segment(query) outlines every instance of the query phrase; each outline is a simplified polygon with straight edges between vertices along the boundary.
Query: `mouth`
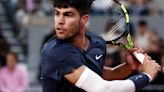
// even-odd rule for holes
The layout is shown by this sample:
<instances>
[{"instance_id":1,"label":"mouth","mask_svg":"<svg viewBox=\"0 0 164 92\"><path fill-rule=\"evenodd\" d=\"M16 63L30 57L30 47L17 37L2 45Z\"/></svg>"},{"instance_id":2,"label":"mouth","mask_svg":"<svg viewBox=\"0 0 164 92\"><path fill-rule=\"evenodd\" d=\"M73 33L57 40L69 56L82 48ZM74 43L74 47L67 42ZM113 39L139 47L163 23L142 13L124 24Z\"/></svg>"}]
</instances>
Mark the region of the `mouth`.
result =
<instances>
[{"instance_id":1,"label":"mouth","mask_svg":"<svg viewBox=\"0 0 164 92\"><path fill-rule=\"evenodd\" d=\"M60 34L64 33L66 30L63 28L56 28L56 31Z\"/></svg>"}]
</instances>

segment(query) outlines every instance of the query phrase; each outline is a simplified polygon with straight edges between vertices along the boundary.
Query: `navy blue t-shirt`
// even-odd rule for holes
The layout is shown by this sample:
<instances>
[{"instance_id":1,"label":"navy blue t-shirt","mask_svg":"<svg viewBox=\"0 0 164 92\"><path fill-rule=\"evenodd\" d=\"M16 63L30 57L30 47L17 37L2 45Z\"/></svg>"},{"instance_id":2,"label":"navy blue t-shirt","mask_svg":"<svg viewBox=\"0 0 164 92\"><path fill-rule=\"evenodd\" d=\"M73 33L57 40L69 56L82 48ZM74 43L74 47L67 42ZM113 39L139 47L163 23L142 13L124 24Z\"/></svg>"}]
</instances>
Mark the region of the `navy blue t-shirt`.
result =
<instances>
[{"instance_id":1,"label":"navy blue t-shirt","mask_svg":"<svg viewBox=\"0 0 164 92\"><path fill-rule=\"evenodd\" d=\"M105 41L100 37L96 36L90 32L88 30L86 33L87 38L91 41L87 50L87 51L82 50L76 47L72 44L68 42L59 40L60 39L55 38L55 37L49 40L44 46L42 50L42 60L41 64L42 70L42 77L41 77L43 88L43 92L86 92L76 87L64 78L64 75L67 74L71 73L72 70L84 65L88 67L99 75L102 76L102 74L104 63L106 51Z\"/></svg>"}]
</instances>

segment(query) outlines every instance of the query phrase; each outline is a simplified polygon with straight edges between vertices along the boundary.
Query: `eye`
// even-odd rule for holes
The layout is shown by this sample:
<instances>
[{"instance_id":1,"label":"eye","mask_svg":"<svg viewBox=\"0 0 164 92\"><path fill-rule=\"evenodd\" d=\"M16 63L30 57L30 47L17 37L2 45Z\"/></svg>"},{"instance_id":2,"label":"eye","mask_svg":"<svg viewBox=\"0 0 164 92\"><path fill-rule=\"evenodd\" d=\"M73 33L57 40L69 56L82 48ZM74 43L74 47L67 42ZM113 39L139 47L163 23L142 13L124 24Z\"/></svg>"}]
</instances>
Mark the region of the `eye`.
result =
<instances>
[{"instance_id":1,"label":"eye","mask_svg":"<svg viewBox=\"0 0 164 92\"><path fill-rule=\"evenodd\" d=\"M65 16L69 17L73 17L75 15L72 13L65 13Z\"/></svg>"},{"instance_id":2,"label":"eye","mask_svg":"<svg viewBox=\"0 0 164 92\"><path fill-rule=\"evenodd\" d=\"M59 12L55 11L54 14L55 16L59 16Z\"/></svg>"}]
</instances>

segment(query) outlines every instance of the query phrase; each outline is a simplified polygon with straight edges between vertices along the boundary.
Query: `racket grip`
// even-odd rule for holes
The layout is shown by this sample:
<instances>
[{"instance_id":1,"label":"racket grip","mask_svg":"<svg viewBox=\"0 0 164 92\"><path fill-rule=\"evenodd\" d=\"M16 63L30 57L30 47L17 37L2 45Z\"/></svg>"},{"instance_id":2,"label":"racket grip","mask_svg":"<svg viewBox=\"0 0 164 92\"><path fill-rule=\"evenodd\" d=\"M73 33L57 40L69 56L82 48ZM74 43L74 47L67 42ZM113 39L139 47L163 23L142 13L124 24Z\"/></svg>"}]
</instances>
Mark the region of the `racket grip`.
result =
<instances>
[{"instance_id":1,"label":"racket grip","mask_svg":"<svg viewBox=\"0 0 164 92\"><path fill-rule=\"evenodd\" d=\"M143 64L144 60L145 57L143 53L141 53L133 52L133 54L140 63Z\"/></svg>"}]
</instances>

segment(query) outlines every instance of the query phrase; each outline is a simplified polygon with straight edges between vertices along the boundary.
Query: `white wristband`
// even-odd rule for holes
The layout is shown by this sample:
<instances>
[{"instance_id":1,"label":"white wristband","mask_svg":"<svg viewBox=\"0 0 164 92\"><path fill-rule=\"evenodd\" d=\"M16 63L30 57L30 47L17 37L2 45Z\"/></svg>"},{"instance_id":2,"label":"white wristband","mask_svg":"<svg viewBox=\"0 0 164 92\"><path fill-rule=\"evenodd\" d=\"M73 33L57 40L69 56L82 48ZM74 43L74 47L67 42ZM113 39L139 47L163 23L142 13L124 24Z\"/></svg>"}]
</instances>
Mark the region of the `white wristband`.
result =
<instances>
[{"instance_id":1,"label":"white wristband","mask_svg":"<svg viewBox=\"0 0 164 92\"><path fill-rule=\"evenodd\" d=\"M149 82L152 82L153 79L152 78L149 74L144 72L143 74L147 75L149 78Z\"/></svg>"}]
</instances>

